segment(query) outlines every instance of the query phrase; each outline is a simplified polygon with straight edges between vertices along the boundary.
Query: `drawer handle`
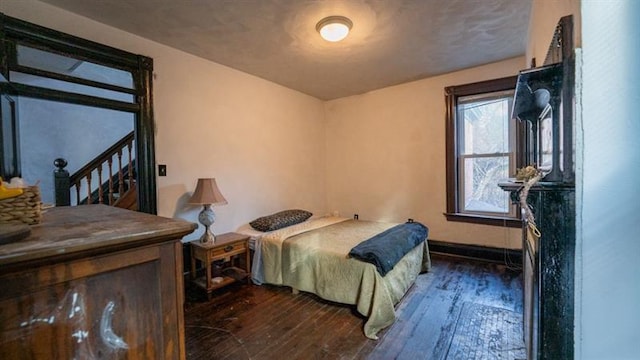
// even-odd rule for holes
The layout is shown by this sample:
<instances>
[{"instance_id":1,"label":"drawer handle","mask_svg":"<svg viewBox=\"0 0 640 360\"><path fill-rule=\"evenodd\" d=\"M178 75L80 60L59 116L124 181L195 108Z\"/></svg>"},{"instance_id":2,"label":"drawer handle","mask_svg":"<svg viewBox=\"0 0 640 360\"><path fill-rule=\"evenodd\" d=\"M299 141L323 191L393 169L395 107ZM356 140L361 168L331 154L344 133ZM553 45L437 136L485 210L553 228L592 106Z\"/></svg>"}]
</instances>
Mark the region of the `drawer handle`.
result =
<instances>
[{"instance_id":1,"label":"drawer handle","mask_svg":"<svg viewBox=\"0 0 640 360\"><path fill-rule=\"evenodd\" d=\"M225 252L229 252L233 250L234 247L231 245L229 245L225 247L224 250Z\"/></svg>"},{"instance_id":2,"label":"drawer handle","mask_svg":"<svg viewBox=\"0 0 640 360\"><path fill-rule=\"evenodd\" d=\"M100 323L100 332L103 342L113 350L124 349L128 349L128 345L122 338L118 336L113 332L112 325L112 319L115 306L114 301L110 301L103 310L102 317Z\"/></svg>"}]
</instances>

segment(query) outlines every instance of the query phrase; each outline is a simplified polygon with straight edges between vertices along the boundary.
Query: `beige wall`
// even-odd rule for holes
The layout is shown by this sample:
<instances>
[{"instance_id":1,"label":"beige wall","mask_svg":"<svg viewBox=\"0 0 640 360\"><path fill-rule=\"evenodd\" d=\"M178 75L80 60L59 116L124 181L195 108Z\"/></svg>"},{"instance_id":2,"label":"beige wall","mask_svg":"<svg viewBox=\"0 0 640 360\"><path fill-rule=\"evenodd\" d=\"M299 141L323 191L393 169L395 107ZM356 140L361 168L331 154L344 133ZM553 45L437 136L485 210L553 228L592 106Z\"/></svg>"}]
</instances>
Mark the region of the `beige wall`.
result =
<instances>
[{"instance_id":1,"label":"beige wall","mask_svg":"<svg viewBox=\"0 0 640 360\"><path fill-rule=\"evenodd\" d=\"M529 27L526 55L526 64L531 65L531 59L535 57L537 66L541 66L544 62L547 52L557 24L560 18L567 15L574 15L574 39L576 47L581 47L581 41L580 0L533 0L532 5Z\"/></svg>"},{"instance_id":2,"label":"beige wall","mask_svg":"<svg viewBox=\"0 0 640 360\"><path fill-rule=\"evenodd\" d=\"M524 58L520 57L500 62L378 90L366 94L329 101L325 105L327 128L327 209L349 216L357 212L361 219L400 221L412 218L425 223L430 229L430 238L444 241L498 247L519 248L521 232L515 229L447 221L443 215L446 209L445 154L445 112L444 87L515 75L524 67Z\"/></svg>"},{"instance_id":3,"label":"beige wall","mask_svg":"<svg viewBox=\"0 0 640 360\"><path fill-rule=\"evenodd\" d=\"M154 108L156 124L156 158L158 163L168 165L168 176L158 178L158 213L163 216L185 218L196 222L199 209L183 204L194 189L197 177L215 177L229 204L216 208L217 219L213 229L217 233L230 231L260 215L285 208L300 207L323 214L325 209L323 105L320 100L261 79L185 53L33 0L1 0L0 11L8 15L135 53L154 58Z\"/></svg>"},{"instance_id":4,"label":"beige wall","mask_svg":"<svg viewBox=\"0 0 640 360\"><path fill-rule=\"evenodd\" d=\"M199 209L185 205L198 177L215 177L229 204L216 208L215 233L230 231L258 216L285 208L300 207L322 214L336 210L346 217L358 212L362 219L402 221L409 217L425 222L431 229L431 238L446 241L501 247L519 248L519 231L507 228L447 222L442 214L445 210L444 153L444 87L515 74L526 65L524 59L520 58L379 90L366 94L323 103L319 100L261 79L136 36L34 0L3 0L0 10L8 15L146 56L154 58L154 105L156 124L156 157L158 162L168 166L168 177L158 177L158 211L160 215L196 221Z\"/></svg>"}]
</instances>

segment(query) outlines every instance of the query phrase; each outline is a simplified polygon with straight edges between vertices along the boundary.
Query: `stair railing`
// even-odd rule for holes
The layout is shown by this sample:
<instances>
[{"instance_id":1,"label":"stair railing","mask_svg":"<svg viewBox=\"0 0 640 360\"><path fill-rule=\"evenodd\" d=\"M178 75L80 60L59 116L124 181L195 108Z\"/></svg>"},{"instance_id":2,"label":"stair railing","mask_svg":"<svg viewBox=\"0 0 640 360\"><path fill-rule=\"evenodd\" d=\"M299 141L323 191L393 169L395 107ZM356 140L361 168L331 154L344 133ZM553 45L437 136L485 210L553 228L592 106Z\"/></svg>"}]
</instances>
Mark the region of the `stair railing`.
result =
<instances>
[{"instance_id":1,"label":"stair railing","mask_svg":"<svg viewBox=\"0 0 640 360\"><path fill-rule=\"evenodd\" d=\"M134 137L133 130L70 176L64 168L67 164L67 160L60 158L55 160L54 164L57 168L54 172L56 206L71 206L71 189L75 187L75 195L76 205L83 203L82 191L86 191L86 204L93 203L93 194L97 189L97 203L103 204L105 196L103 186L107 183L107 205L114 205L115 199L114 193L123 194L125 190L124 183L126 174L130 184L134 182L133 156L132 152ZM105 166L108 172L108 178L104 182L103 173ZM123 158L128 154L128 164L123 167ZM116 176L113 173L113 161L117 162ZM118 190L114 189L114 180L117 175ZM97 182L93 182L95 176L97 176ZM124 169L129 169L125 175Z\"/></svg>"}]
</instances>

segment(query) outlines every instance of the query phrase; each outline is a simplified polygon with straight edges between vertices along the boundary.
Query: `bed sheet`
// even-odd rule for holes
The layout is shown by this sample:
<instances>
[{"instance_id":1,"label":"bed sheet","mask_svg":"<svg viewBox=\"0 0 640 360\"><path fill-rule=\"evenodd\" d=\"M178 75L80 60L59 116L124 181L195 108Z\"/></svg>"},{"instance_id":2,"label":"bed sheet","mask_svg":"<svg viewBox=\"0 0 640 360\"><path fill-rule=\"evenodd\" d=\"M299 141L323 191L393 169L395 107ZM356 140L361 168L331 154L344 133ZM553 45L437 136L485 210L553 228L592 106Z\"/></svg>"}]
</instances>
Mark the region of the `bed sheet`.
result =
<instances>
[{"instance_id":1,"label":"bed sheet","mask_svg":"<svg viewBox=\"0 0 640 360\"><path fill-rule=\"evenodd\" d=\"M250 250L253 250L251 279L254 284L262 285L264 281L264 269L262 255L262 249L261 242L264 237L270 237L274 239L285 239L291 236L316 229L325 226L340 222L349 220L349 218L326 216L324 217L313 217L301 223L270 232L263 232L253 229L248 224L239 228L237 232L250 236L249 243Z\"/></svg>"},{"instance_id":2,"label":"bed sheet","mask_svg":"<svg viewBox=\"0 0 640 360\"><path fill-rule=\"evenodd\" d=\"M422 243L405 255L395 267L383 278L372 264L347 257L348 253L353 246L397 224L342 219L338 221L317 226L308 224L298 228L286 228L265 235L257 239L256 252L260 252L260 262L253 268L257 282L289 286L295 289L313 293L327 300L348 304L356 305L358 312L367 317L363 332L368 338L377 339L377 332L395 322L395 306L414 282L420 272L428 270L430 266L427 241Z\"/></svg>"}]
</instances>

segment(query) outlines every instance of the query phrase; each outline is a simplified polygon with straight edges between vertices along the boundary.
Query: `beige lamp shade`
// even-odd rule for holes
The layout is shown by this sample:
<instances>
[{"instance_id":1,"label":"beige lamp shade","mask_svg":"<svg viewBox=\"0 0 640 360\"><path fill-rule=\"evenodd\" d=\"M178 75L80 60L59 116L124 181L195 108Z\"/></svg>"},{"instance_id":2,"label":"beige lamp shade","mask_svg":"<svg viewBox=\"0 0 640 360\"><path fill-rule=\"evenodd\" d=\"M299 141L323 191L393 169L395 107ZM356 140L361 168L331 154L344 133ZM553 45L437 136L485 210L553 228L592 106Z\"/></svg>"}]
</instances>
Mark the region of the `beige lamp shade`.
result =
<instances>
[{"instance_id":1,"label":"beige lamp shade","mask_svg":"<svg viewBox=\"0 0 640 360\"><path fill-rule=\"evenodd\" d=\"M193 194L189 200L189 204L199 204L224 205L228 203L227 201L221 193L217 186L215 178L199 178L197 184L196 188Z\"/></svg>"}]
</instances>

